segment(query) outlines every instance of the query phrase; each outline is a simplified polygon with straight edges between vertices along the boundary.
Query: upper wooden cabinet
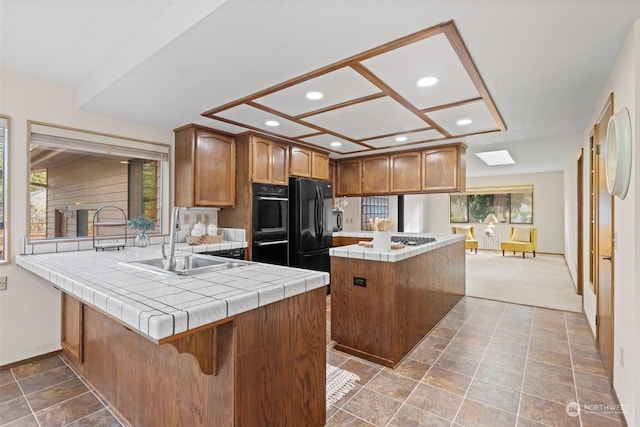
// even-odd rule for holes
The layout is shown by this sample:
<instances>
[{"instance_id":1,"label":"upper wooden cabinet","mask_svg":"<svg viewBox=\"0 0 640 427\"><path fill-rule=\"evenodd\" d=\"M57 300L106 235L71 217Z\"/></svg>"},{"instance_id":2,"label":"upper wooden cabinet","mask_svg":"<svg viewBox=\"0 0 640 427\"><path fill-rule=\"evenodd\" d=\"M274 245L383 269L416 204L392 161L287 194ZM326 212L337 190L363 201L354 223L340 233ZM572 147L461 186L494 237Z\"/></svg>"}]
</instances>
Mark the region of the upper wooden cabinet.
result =
<instances>
[{"instance_id":1,"label":"upper wooden cabinet","mask_svg":"<svg viewBox=\"0 0 640 427\"><path fill-rule=\"evenodd\" d=\"M418 151L401 152L388 155L368 156L337 161L336 170L336 196L349 196L418 193L455 192L466 191L466 147L462 142Z\"/></svg>"},{"instance_id":2,"label":"upper wooden cabinet","mask_svg":"<svg viewBox=\"0 0 640 427\"><path fill-rule=\"evenodd\" d=\"M189 125L175 130L175 205L180 206L198 206L227 207L235 205L235 188L236 144L234 138L219 134L210 129L195 125Z\"/></svg>"},{"instance_id":3,"label":"upper wooden cabinet","mask_svg":"<svg viewBox=\"0 0 640 427\"><path fill-rule=\"evenodd\" d=\"M337 176L336 178L337 182L334 186L336 189L336 196L345 196L362 195L362 188L361 159L349 159L347 160L343 160L337 163Z\"/></svg>"},{"instance_id":4,"label":"upper wooden cabinet","mask_svg":"<svg viewBox=\"0 0 640 427\"><path fill-rule=\"evenodd\" d=\"M289 159L288 152L288 146L284 144L274 142L261 137L252 136L250 141L252 157L252 182L269 183L284 185L288 185L288 163Z\"/></svg>"},{"instance_id":5,"label":"upper wooden cabinet","mask_svg":"<svg viewBox=\"0 0 640 427\"><path fill-rule=\"evenodd\" d=\"M311 150L306 148L292 146L290 149L290 166L289 171L291 176L328 180L329 178L329 158L328 154Z\"/></svg>"},{"instance_id":6,"label":"upper wooden cabinet","mask_svg":"<svg viewBox=\"0 0 640 427\"><path fill-rule=\"evenodd\" d=\"M329 168L329 155L325 153L313 151L312 154L312 160L311 177L315 179L328 180L330 179Z\"/></svg>"},{"instance_id":7,"label":"upper wooden cabinet","mask_svg":"<svg viewBox=\"0 0 640 427\"><path fill-rule=\"evenodd\" d=\"M312 163L312 154L311 150L305 148L297 147L290 147L290 175L293 176L309 178L311 177Z\"/></svg>"},{"instance_id":8,"label":"upper wooden cabinet","mask_svg":"<svg viewBox=\"0 0 640 427\"><path fill-rule=\"evenodd\" d=\"M422 189L427 192L454 192L465 191L466 187L466 148L463 144L448 146L436 147L422 151Z\"/></svg>"},{"instance_id":9,"label":"upper wooden cabinet","mask_svg":"<svg viewBox=\"0 0 640 427\"><path fill-rule=\"evenodd\" d=\"M362 171L362 184L361 191L363 195L368 195L385 194L389 193L389 158L388 154L383 156L369 157L363 158L361 163Z\"/></svg>"},{"instance_id":10,"label":"upper wooden cabinet","mask_svg":"<svg viewBox=\"0 0 640 427\"><path fill-rule=\"evenodd\" d=\"M390 192L394 193L417 192L421 191L421 152L404 152L390 155Z\"/></svg>"}]
</instances>

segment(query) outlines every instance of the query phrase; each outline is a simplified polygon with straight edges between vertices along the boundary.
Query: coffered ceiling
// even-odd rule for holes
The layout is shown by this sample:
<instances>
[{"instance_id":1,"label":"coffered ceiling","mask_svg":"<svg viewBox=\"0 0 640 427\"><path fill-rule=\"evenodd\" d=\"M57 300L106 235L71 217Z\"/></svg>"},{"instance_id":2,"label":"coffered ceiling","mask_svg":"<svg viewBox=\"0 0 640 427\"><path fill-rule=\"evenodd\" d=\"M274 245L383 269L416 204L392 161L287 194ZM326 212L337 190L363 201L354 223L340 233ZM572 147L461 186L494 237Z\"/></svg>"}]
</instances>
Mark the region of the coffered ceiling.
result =
<instances>
[{"instance_id":1,"label":"coffered ceiling","mask_svg":"<svg viewBox=\"0 0 640 427\"><path fill-rule=\"evenodd\" d=\"M316 146L338 154L364 153L381 148L401 149L414 145L507 130L505 125L453 21L448 21L385 44L205 112L204 116L255 131L280 137L303 144ZM421 79L431 79L430 85L420 85Z\"/></svg>"}]
</instances>

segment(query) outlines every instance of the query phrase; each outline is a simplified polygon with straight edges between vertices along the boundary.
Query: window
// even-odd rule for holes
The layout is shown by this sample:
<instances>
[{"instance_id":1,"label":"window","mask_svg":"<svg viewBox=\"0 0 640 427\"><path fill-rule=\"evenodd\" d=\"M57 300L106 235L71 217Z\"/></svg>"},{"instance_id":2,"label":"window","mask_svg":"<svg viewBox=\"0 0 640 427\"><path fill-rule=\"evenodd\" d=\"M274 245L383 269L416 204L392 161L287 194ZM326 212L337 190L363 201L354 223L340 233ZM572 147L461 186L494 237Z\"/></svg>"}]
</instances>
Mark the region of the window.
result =
<instances>
[{"instance_id":1,"label":"window","mask_svg":"<svg viewBox=\"0 0 640 427\"><path fill-rule=\"evenodd\" d=\"M155 220L158 226L154 232L160 233L162 229L162 218L168 218L168 212L163 215L162 208L168 209L168 203L163 203L163 199L168 199L168 162L169 146L39 123L30 122L30 221L29 236L30 240L85 237L93 235L92 225L94 213L102 206L114 206L122 209L129 219L140 216ZM108 209L100 212L100 223L122 219L102 216L115 215L116 210ZM121 235L125 232L123 227L107 230L102 226L99 234Z\"/></svg>"},{"instance_id":2,"label":"window","mask_svg":"<svg viewBox=\"0 0 640 427\"><path fill-rule=\"evenodd\" d=\"M450 223L484 223L489 215L493 214L499 223L522 224L533 224L533 186L519 186L515 187L494 187L470 189L464 194L450 194Z\"/></svg>"},{"instance_id":3,"label":"window","mask_svg":"<svg viewBox=\"0 0 640 427\"><path fill-rule=\"evenodd\" d=\"M361 230L366 231L373 231L369 220L377 218L389 218L389 196L369 196L367 197L361 197Z\"/></svg>"},{"instance_id":4,"label":"window","mask_svg":"<svg viewBox=\"0 0 640 427\"><path fill-rule=\"evenodd\" d=\"M8 228L6 218L6 206L7 184L6 186L7 171L5 161L7 154L7 147L8 131L9 117L5 116L0 116L0 261L7 261L8 234L7 232Z\"/></svg>"}]
</instances>

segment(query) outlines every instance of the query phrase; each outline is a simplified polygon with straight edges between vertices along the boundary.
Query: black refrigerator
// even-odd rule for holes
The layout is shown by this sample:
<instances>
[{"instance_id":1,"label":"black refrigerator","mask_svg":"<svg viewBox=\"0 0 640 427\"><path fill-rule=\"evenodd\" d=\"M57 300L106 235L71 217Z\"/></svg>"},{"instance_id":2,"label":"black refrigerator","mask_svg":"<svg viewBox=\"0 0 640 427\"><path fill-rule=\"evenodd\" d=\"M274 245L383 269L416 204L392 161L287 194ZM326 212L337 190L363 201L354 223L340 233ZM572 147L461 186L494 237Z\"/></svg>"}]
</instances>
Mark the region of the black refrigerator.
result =
<instances>
[{"instance_id":1,"label":"black refrigerator","mask_svg":"<svg viewBox=\"0 0 640 427\"><path fill-rule=\"evenodd\" d=\"M330 268L329 250L332 245L332 183L328 181L299 178L289 178L289 266L329 272Z\"/></svg>"}]
</instances>

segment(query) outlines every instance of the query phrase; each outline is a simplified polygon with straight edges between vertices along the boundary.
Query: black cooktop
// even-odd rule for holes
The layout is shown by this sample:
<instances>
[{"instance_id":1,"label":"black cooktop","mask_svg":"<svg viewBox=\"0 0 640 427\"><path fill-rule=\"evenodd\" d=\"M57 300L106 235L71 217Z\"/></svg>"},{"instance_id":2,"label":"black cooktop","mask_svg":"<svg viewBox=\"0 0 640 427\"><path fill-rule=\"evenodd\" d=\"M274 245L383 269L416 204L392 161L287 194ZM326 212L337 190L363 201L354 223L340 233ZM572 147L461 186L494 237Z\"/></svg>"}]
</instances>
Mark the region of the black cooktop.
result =
<instances>
[{"instance_id":1,"label":"black cooktop","mask_svg":"<svg viewBox=\"0 0 640 427\"><path fill-rule=\"evenodd\" d=\"M416 236L396 235L390 237L392 242L401 243L410 246L415 246L429 243L433 242L437 239L433 237Z\"/></svg>"}]
</instances>

